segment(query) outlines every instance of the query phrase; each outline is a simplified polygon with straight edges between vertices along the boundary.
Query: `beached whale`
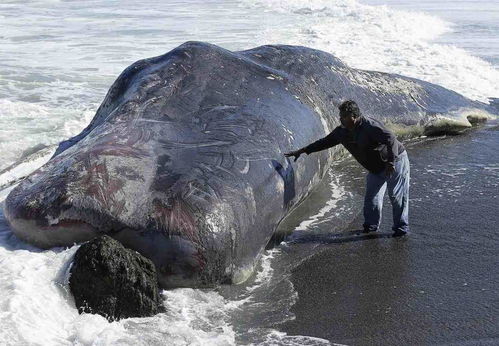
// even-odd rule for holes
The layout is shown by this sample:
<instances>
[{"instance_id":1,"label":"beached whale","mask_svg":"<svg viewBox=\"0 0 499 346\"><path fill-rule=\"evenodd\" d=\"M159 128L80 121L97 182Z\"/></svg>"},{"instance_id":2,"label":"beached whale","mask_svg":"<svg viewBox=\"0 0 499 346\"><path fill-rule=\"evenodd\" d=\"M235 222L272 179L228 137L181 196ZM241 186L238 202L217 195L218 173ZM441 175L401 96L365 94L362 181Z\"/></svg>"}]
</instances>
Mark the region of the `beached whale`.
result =
<instances>
[{"instance_id":1,"label":"beached whale","mask_svg":"<svg viewBox=\"0 0 499 346\"><path fill-rule=\"evenodd\" d=\"M197 286L242 282L247 278L280 221L309 194L324 175L340 148L304 156L295 164L282 154L306 145L326 135L339 123L337 106L344 100L355 99L365 115L383 120L400 134L421 134L424 130L436 132L470 126L468 120L483 118L486 111L494 112L488 105L470 100L454 92L433 84L397 75L350 68L329 53L304 47L273 45L237 52L232 52L207 43L188 42L164 55L136 62L125 70L112 86L89 126L77 136L62 143L52 159L21 182L8 196L5 203L5 214L14 232L19 238L43 248L81 243L105 233L152 260L156 264L162 287Z\"/></svg>"}]
</instances>

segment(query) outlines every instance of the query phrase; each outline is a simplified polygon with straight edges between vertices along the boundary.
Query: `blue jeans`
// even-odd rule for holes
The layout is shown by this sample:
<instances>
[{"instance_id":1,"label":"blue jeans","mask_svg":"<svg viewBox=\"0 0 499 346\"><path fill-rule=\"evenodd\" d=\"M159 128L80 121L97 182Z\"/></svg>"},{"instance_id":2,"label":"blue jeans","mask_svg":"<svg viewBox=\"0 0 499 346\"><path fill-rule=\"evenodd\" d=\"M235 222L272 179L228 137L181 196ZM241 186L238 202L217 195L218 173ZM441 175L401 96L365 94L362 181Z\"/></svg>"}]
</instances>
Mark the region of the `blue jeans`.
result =
<instances>
[{"instance_id":1,"label":"blue jeans","mask_svg":"<svg viewBox=\"0 0 499 346\"><path fill-rule=\"evenodd\" d=\"M393 231L409 231L408 215L409 201L409 192L410 166L406 150L394 162L395 170L390 177L386 177L384 170L378 174L368 173L366 180L366 191L364 203L364 229L371 231L376 231L380 225L384 194L387 188L393 209Z\"/></svg>"}]
</instances>

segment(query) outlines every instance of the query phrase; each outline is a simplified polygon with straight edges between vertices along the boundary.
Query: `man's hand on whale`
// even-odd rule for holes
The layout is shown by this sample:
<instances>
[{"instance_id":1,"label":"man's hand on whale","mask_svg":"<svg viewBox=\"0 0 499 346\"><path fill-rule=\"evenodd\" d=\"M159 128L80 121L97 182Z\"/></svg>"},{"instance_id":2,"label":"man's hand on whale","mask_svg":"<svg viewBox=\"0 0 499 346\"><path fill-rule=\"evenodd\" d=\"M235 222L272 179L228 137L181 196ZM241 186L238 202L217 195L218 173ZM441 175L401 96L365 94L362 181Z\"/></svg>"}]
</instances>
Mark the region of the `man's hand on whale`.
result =
<instances>
[{"instance_id":1,"label":"man's hand on whale","mask_svg":"<svg viewBox=\"0 0 499 346\"><path fill-rule=\"evenodd\" d=\"M302 149L301 149L287 153L283 154L287 157L289 157L293 156L294 158L294 162L296 162L298 158L299 158L301 154L305 153L306 152Z\"/></svg>"},{"instance_id":2,"label":"man's hand on whale","mask_svg":"<svg viewBox=\"0 0 499 346\"><path fill-rule=\"evenodd\" d=\"M364 207L364 233L377 231L380 224L383 195L388 188L391 199L394 217L393 231L395 236L403 236L409 231L408 217L409 175L409 161L403 144L399 142L394 134L378 121L362 115L358 106L354 101L349 100L342 103L339 107L339 114L341 125L335 128L329 135L295 151L284 154L287 158L293 155L295 163L302 153L310 154L342 144L354 157L369 172L366 179L366 193Z\"/></svg>"}]
</instances>

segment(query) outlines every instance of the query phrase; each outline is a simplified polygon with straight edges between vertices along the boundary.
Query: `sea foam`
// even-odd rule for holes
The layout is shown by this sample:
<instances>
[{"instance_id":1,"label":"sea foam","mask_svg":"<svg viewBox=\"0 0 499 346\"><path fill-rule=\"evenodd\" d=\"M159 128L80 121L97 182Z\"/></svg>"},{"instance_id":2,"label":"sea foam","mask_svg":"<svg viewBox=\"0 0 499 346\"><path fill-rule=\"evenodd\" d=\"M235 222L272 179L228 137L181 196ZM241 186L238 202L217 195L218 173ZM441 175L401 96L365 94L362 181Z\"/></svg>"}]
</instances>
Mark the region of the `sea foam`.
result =
<instances>
[{"instance_id":1,"label":"sea foam","mask_svg":"<svg viewBox=\"0 0 499 346\"><path fill-rule=\"evenodd\" d=\"M309 46L329 52L338 57L352 67L401 74L438 84L476 100L487 102L489 97L498 96L499 72L496 67L464 50L454 46L435 43L436 39L453 30L454 24L430 15L413 11L395 10L385 6L373 6L365 5L353 0L293 0L289 1L279 0L244 0L248 7L265 11L267 16L272 13L281 18L280 27L269 25L256 36L259 43L277 43Z\"/></svg>"}]
</instances>

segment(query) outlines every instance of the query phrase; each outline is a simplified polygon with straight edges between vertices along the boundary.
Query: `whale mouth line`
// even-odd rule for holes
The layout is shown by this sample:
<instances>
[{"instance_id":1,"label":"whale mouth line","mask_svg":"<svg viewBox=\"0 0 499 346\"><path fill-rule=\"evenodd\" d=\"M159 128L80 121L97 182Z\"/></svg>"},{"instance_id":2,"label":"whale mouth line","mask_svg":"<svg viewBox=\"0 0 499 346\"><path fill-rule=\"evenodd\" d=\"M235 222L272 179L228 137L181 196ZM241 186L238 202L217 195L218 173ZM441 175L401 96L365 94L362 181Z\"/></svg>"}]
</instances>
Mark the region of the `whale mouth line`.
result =
<instances>
[{"instance_id":1,"label":"whale mouth line","mask_svg":"<svg viewBox=\"0 0 499 346\"><path fill-rule=\"evenodd\" d=\"M87 223L81 220L68 219L64 219L55 224L54 223L54 227L56 225L61 225L59 226L66 225L78 224Z\"/></svg>"},{"instance_id":2,"label":"whale mouth line","mask_svg":"<svg viewBox=\"0 0 499 346\"><path fill-rule=\"evenodd\" d=\"M95 230L96 230L96 227L95 227L91 224L83 220L79 219L61 219L58 218L54 219L49 219L48 221L48 225L46 226L40 227L44 229L65 228L73 228L79 226L84 226L89 227Z\"/></svg>"}]
</instances>

